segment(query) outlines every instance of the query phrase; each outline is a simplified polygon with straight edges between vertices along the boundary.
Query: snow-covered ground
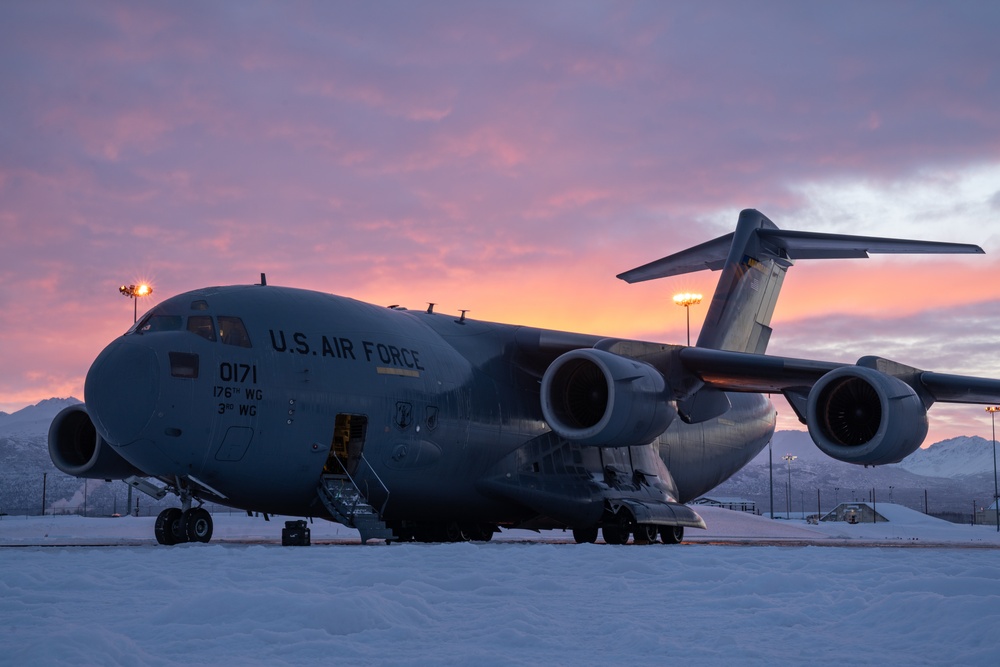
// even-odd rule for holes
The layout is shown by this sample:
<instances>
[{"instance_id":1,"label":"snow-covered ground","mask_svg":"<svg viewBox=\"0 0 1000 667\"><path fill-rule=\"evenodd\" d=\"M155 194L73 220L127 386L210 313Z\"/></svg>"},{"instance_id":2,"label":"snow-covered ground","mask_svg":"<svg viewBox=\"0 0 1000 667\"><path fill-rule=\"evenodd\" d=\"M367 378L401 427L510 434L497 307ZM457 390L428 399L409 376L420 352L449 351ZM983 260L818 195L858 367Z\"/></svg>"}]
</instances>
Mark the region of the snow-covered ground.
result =
<instances>
[{"instance_id":1,"label":"snow-covered ground","mask_svg":"<svg viewBox=\"0 0 1000 667\"><path fill-rule=\"evenodd\" d=\"M214 543L163 547L153 544L151 518L2 517L0 528L0 664L271 664L509 665L708 664L997 665L1000 661L1000 542L994 527L954 525L881 507L896 516L890 523L870 525L824 524L813 526L699 507L711 529L688 532L686 543L678 546L574 545L567 533L508 532L488 544L412 544L359 546L354 532L325 522L312 523L312 548L279 547L282 521L217 514Z\"/></svg>"}]
</instances>

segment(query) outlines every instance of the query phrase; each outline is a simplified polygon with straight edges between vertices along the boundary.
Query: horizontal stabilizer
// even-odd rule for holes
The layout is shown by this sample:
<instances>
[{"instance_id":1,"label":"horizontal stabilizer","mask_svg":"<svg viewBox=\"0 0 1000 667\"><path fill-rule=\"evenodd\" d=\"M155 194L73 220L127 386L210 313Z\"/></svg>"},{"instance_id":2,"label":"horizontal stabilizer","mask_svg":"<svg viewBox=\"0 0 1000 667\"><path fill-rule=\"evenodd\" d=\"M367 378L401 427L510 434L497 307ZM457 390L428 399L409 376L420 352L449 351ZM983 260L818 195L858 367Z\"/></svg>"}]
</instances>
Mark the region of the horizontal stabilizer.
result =
<instances>
[{"instance_id":1,"label":"horizontal stabilizer","mask_svg":"<svg viewBox=\"0 0 1000 667\"><path fill-rule=\"evenodd\" d=\"M871 254L984 254L983 249L976 245L968 244L899 239L771 229L760 229L757 233L761 239L783 250L788 258L793 260L810 259L866 258Z\"/></svg>"},{"instance_id":2,"label":"horizontal stabilizer","mask_svg":"<svg viewBox=\"0 0 1000 667\"><path fill-rule=\"evenodd\" d=\"M632 283L705 270L719 270L723 268L731 247L734 233L729 234L679 252L618 275L619 279Z\"/></svg>"},{"instance_id":3,"label":"horizontal stabilizer","mask_svg":"<svg viewBox=\"0 0 1000 667\"><path fill-rule=\"evenodd\" d=\"M762 251L773 257L788 260L855 258L867 258L871 254L984 254L983 249L976 245L955 243L782 230L763 227L754 230ZM629 284L704 270L719 270L724 267L734 237L731 233L617 275Z\"/></svg>"}]
</instances>

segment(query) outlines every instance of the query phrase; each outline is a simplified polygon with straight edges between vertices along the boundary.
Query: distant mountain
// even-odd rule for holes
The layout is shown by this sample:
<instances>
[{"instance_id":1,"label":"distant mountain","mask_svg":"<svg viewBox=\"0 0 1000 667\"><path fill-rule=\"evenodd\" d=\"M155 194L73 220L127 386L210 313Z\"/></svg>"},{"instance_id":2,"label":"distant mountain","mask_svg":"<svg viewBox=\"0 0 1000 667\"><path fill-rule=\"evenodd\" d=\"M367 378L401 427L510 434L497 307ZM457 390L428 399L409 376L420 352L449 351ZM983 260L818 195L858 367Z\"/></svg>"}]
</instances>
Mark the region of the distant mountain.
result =
<instances>
[{"instance_id":1,"label":"distant mountain","mask_svg":"<svg viewBox=\"0 0 1000 667\"><path fill-rule=\"evenodd\" d=\"M897 465L913 473L926 476L954 478L985 473L992 474L994 470L993 449L993 442L977 436L961 436L936 443L927 448L919 450Z\"/></svg>"},{"instance_id":2,"label":"distant mountain","mask_svg":"<svg viewBox=\"0 0 1000 667\"><path fill-rule=\"evenodd\" d=\"M962 436L938 442L926 448L919 449L901 462L883 467L901 469L920 476L950 478L993 473L993 456L992 441L976 436ZM793 468L806 463L838 463L818 450L807 431L776 431L771 444L774 464L784 466L783 455L790 454L797 457L792 463ZM768 465L768 449L766 447L749 465Z\"/></svg>"},{"instance_id":3,"label":"distant mountain","mask_svg":"<svg viewBox=\"0 0 1000 667\"><path fill-rule=\"evenodd\" d=\"M976 437L963 437L942 441L912 454L901 463L874 467L859 466L838 461L822 454L805 431L780 431L775 433L771 446L772 462L770 469L767 447L742 470L707 495L742 498L755 501L762 512L770 509L772 479L776 512L782 514L791 506L791 511L815 511L819 503L824 510L831 509L837 501L869 500L873 492L879 502L893 501L923 511L925 502L930 512L970 513L973 502L980 506L992 503L993 485L992 442ZM789 463L782 458L787 454L797 457ZM785 495L789 480L791 484L790 499Z\"/></svg>"},{"instance_id":4,"label":"distant mountain","mask_svg":"<svg viewBox=\"0 0 1000 667\"><path fill-rule=\"evenodd\" d=\"M0 413L0 436L12 433L22 433L26 434L41 433L47 434L49 425L54 417L65 407L81 403L79 399L72 397L66 398L54 398L46 399L34 405L28 406L11 414L5 413Z\"/></svg>"},{"instance_id":5,"label":"distant mountain","mask_svg":"<svg viewBox=\"0 0 1000 667\"><path fill-rule=\"evenodd\" d=\"M826 462L832 460L817 448L807 431L787 430L775 432L770 446L775 464L780 463L784 466L783 456L789 454L796 457L796 461L792 464L810 462ZM751 461L750 465L768 465L768 450L766 446L763 451Z\"/></svg>"}]
</instances>

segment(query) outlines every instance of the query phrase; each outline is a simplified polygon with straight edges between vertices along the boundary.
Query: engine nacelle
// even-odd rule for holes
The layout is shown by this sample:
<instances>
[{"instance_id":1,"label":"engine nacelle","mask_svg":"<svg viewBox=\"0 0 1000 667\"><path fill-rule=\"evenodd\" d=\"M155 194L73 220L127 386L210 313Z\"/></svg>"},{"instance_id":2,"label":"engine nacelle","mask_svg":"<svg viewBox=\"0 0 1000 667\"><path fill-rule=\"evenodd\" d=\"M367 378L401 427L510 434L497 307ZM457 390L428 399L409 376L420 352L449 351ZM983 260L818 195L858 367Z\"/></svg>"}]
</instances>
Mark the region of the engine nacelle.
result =
<instances>
[{"instance_id":1,"label":"engine nacelle","mask_svg":"<svg viewBox=\"0 0 1000 667\"><path fill-rule=\"evenodd\" d=\"M554 432L562 437L582 444L612 447L620 447L646 444L665 431L677 414L675 405L668 397L665 380L661 373L648 364L608 352L594 349L577 349L561 355L546 369L541 382L541 404L543 415Z\"/></svg>"},{"instance_id":2,"label":"engine nacelle","mask_svg":"<svg viewBox=\"0 0 1000 667\"><path fill-rule=\"evenodd\" d=\"M849 366L839 368L824 375L813 387L808 396L807 420L810 435L818 447L826 454L841 461L857 464L878 465L899 462L918 448L927 435L928 425L925 407L913 388L896 378L867 367Z\"/></svg>"},{"instance_id":3,"label":"engine nacelle","mask_svg":"<svg viewBox=\"0 0 1000 667\"><path fill-rule=\"evenodd\" d=\"M120 480L133 475L145 475L123 458L97 433L84 405L74 405L61 410L53 420L49 428L48 437L48 446L51 460L60 471L76 477L97 479Z\"/></svg>"}]
</instances>

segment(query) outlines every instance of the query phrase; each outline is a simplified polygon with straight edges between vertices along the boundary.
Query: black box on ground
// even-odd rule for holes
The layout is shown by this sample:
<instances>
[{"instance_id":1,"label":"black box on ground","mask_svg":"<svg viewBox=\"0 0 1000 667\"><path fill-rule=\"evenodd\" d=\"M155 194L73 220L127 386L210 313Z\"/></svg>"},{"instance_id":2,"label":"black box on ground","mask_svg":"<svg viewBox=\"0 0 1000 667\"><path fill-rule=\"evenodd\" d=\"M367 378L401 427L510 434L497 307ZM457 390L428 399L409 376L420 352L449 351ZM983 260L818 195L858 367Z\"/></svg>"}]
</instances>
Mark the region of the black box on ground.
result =
<instances>
[{"instance_id":1,"label":"black box on ground","mask_svg":"<svg viewBox=\"0 0 1000 667\"><path fill-rule=\"evenodd\" d=\"M310 546L310 531L305 520L298 520L296 521L286 521L284 530L282 528L282 546Z\"/></svg>"}]
</instances>

